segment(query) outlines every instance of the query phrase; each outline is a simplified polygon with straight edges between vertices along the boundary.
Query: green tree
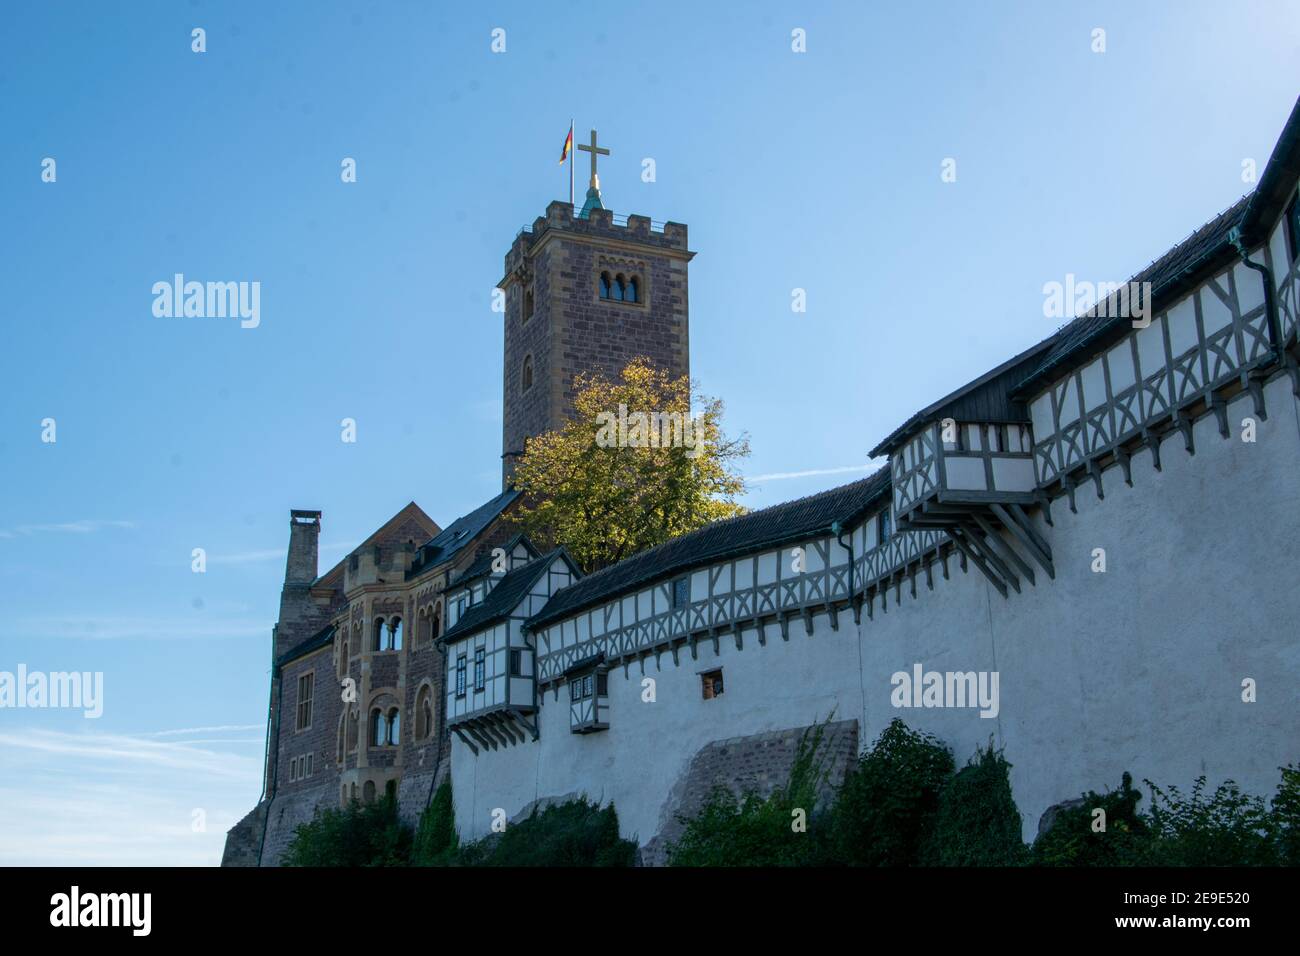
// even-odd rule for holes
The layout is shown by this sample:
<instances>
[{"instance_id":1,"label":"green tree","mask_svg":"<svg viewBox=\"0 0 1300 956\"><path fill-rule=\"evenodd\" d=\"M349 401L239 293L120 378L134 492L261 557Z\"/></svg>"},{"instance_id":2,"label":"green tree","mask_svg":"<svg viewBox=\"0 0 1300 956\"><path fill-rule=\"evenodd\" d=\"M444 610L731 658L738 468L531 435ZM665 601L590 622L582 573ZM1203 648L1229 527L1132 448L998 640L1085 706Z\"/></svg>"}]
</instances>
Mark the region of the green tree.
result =
<instances>
[{"instance_id":1,"label":"green tree","mask_svg":"<svg viewBox=\"0 0 1300 956\"><path fill-rule=\"evenodd\" d=\"M574 415L562 428L529 439L512 481L525 502L511 517L535 540L545 545L562 544L587 573L717 520L741 514L745 510L734 499L745 492L744 480L733 469L734 462L749 453L747 439L727 440L721 430L723 402L694 394L688 378L670 380L667 373L644 358L635 358L613 382L598 374L580 373L575 380ZM693 397L699 413L691 416Z\"/></svg>"},{"instance_id":2,"label":"green tree","mask_svg":"<svg viewBox=\"0 0 1300 956\"><path fill-rule=\"evenodd\" d=\"M834 806L831 840L835 861L856 866L915 866L922 844L933 827L942 790L955 771L951 752L936 737L910 730L902 720L895 717L846 776Z\"/></svg>"},{"instance_id":3,"label":"green tree","mask_svg":"<svg viewBox=\"0 0 1300 956\"><path fill-rule=\"evenodd\" d=\"M455 829L454 810L451 784L449 776L437 789L432 799L421 815L412 847L412 864L419 866L434 866L449 865L455 860L459 845L458 837Z\"/></svg>"},{"instance_id":4,"label":"green tree","mask_svg":"<svg viewBox=\"0 0 1300 956\"><path fill-rule=\"evenodd\" d=\"M928 864L942 866L1003 866L1020 865L1026 862L1027 851L1021 837L1022 817L1013 800L1009 780L1010 765L1000 751L993 749L991 742L988 748L979 748L970 762L948 781L941 793L938 810L923 857Z\"/></svg>"},{"instance_id":5,"label":"green tree","mask_svg":"<svg viewBox=\"0 0 1300 956\"><path fill-rule=\"evenodd\" d=\"M405 866L410 860L411 831L398 820L396 798L390 793L375 803L363 805L354 800L342 809L328 808L318 811L311 821L297 827L283 860L285 866L327 867Z\"/></svg>"}]
</instances>

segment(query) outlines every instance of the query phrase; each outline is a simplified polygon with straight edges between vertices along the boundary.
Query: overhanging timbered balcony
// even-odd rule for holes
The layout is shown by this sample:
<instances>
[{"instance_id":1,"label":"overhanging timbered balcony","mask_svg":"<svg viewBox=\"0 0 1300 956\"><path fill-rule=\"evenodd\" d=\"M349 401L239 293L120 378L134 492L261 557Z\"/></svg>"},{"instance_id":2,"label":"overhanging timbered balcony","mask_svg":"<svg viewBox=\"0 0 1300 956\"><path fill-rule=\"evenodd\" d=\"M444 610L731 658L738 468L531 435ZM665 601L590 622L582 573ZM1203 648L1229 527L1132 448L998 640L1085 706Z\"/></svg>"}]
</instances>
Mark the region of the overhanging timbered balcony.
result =
<instances>
[{"instance_id":1,"label":"overhanging timbered balcony","mask_svg":"<svg viewBox=\"0 0 1300 956\"><path fill-rule=\"evenodd\" d=\"M1019 592L1022 579L1035 584L1035 565L1054 578L1050 546L1037 531L1025 509L1038 501L1033 463L1033 439L1028 422L956 421L950 418L931 421L890 454L894 512L899 529L934 529L946 532L966 558L976 565L1005 597L1009 588Z\"/></svg>"}]
</instances>

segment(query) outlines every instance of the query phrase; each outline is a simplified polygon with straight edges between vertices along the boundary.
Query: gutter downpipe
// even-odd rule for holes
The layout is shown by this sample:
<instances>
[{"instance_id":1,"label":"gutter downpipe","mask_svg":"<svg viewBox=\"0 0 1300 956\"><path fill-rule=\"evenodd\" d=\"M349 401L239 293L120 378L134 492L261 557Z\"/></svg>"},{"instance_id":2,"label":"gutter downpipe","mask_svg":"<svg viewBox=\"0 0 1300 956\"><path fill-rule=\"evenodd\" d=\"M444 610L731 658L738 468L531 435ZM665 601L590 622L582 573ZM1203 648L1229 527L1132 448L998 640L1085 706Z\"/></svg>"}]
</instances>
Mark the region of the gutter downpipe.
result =
<instances>
[{"instance_id":1,"label":"gutter downpipe","mask_svg":"<svg viewBox=\"0 0 1300 956\"><path fill-rule=\"evenodd\" d=\"M1273 275L1268 266L1251 260L1245 244L1241 227L1235 225L1229 232L1229 241L1238 253L1243 264L1249 268L1260 273L1264 284L1264 295L1269 343L1274 362L1281 366L1285 365L1282 350L1280 328L1275 300Z\"/></svg>"}]
</instances>

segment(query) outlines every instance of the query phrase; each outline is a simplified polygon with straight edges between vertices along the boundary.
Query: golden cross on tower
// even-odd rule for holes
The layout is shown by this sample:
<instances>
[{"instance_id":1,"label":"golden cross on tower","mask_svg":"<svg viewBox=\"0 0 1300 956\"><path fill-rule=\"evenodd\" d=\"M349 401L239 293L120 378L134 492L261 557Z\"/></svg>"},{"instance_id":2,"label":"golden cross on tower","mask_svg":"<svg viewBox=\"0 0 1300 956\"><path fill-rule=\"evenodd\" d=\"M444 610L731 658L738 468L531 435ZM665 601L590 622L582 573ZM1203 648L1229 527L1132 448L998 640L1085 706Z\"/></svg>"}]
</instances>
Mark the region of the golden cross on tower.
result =
<instances>
[{"instance_id":1,"label":"golden cross on tower","mask_svg":"<svg viewBox=\"0 0 1300 956\"><path fill-rule=\"evenodd\" d=\"M584 144L579 144L577 149L591 153L591 173L590 186L599 190L599 183L597 175L597 155L610 155L610 149L597 146L597 132L593 128L590 133L590 145Z\"/></svg>"}]
</instances>

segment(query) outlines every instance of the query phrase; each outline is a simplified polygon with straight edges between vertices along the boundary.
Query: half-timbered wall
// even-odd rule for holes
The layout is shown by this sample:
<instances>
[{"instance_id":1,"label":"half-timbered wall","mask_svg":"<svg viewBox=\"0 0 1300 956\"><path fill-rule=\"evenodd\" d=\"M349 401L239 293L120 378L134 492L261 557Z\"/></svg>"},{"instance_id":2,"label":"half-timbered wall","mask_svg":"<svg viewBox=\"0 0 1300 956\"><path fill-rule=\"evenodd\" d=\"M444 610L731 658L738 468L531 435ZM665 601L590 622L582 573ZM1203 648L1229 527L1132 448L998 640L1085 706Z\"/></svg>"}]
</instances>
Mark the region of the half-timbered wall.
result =
<instances>
[{"instance_id":1,"label":"half-timbered wall","mask_svg":"<svg viewBox=\"0 0 1300 956\"><path fill-rule=\"evenodd\" d=\"M1270 359L1263 282L1260 274L1239 263L1212 278L1089 363L1056 382L1029 403L1033 425L1035 474L1039 485L1049 485L1072 470L1111 451L1155 425L1186 417L1187 410L1199 402L1216 403L1216 390L1241 380L1253 367Z\"/></svg>"}]
</instances>

